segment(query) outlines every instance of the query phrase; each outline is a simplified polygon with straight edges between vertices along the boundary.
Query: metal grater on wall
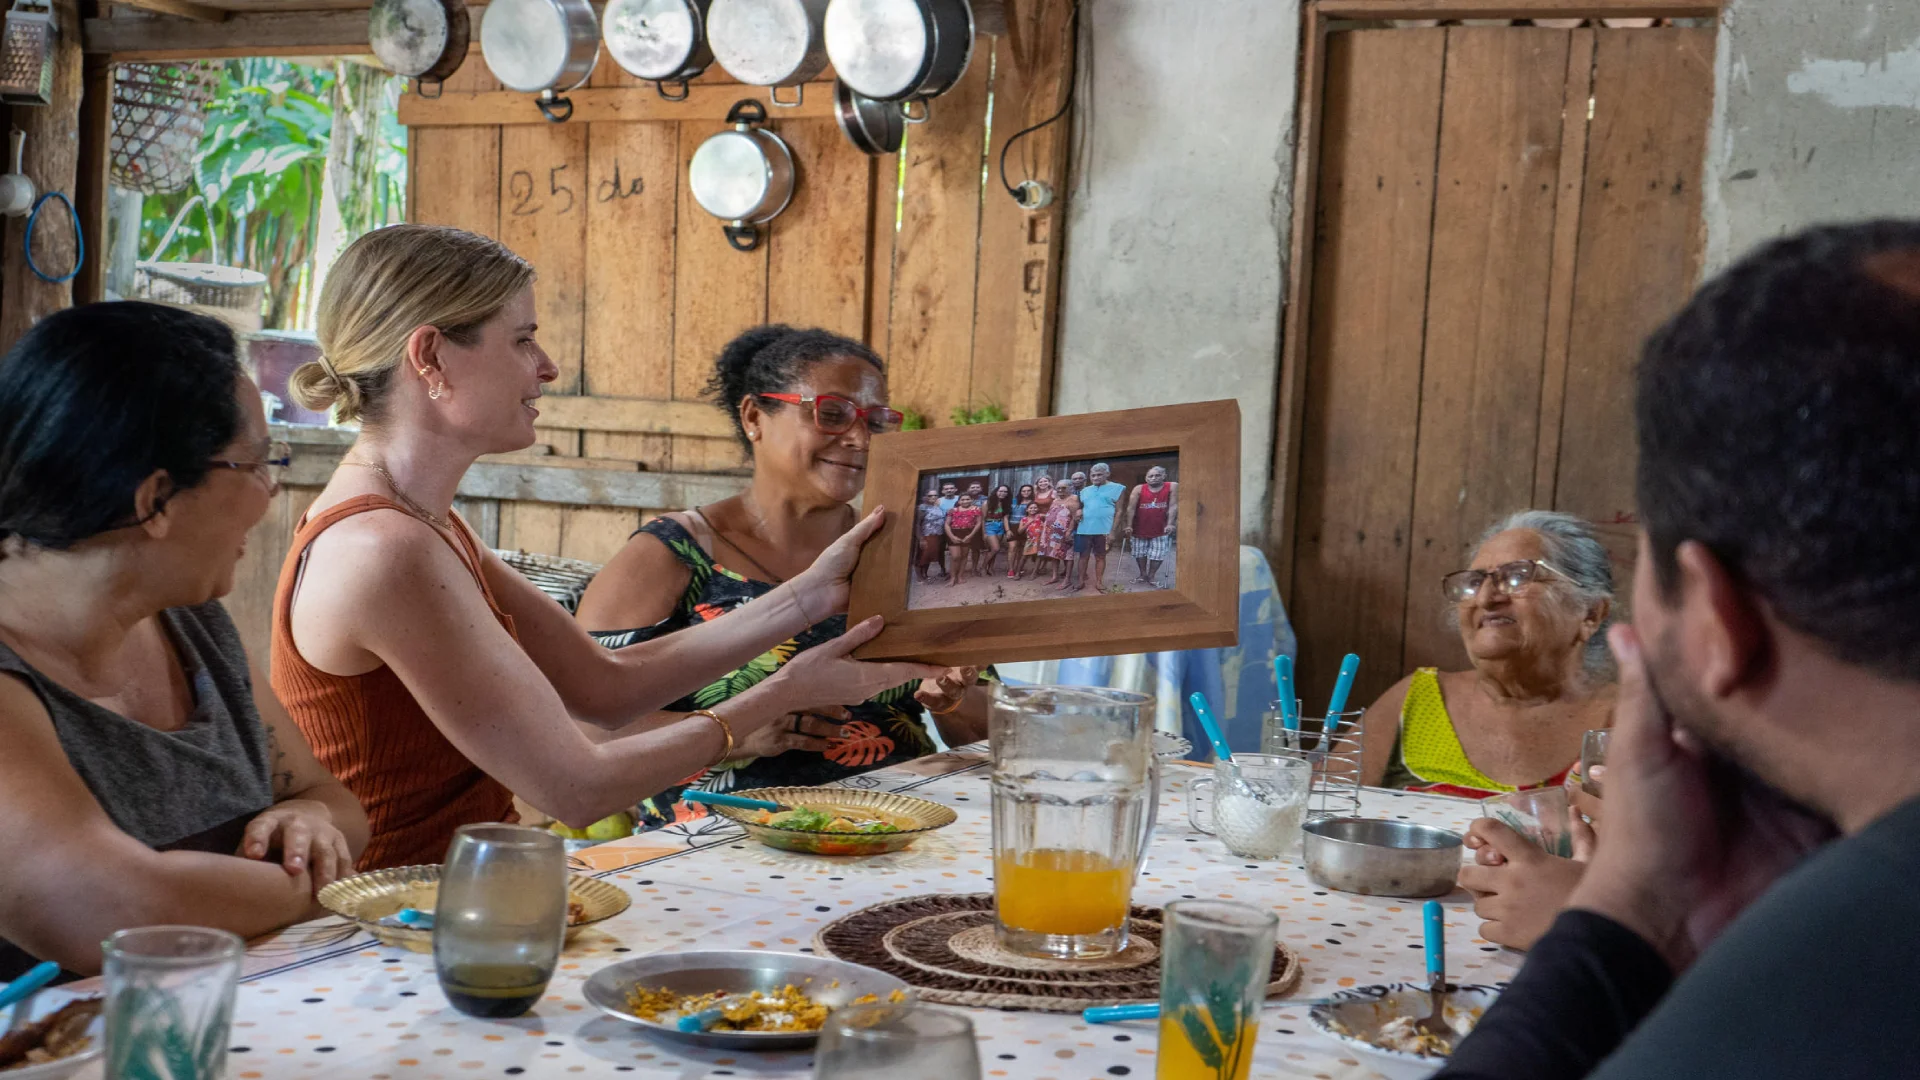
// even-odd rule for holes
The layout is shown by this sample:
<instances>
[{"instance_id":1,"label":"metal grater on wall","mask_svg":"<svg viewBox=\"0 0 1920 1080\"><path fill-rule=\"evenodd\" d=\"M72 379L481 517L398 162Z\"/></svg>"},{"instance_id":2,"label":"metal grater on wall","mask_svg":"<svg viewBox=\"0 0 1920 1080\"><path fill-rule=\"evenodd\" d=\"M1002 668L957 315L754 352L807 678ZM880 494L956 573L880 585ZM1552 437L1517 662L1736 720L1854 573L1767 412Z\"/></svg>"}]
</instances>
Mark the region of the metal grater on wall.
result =
<instances>
[{"instance_id":1,"label":"metal grater on wall","mask_svg":"<svg viewBox=\"0 0 1920 1080\"><path fill-rule=\"evenodd\" d=\"M0 103L44 106L51 103L56 31L50 0L15 0L13 7L5 14L4 33L0 37Z\"/></svg>"}]
</instances>

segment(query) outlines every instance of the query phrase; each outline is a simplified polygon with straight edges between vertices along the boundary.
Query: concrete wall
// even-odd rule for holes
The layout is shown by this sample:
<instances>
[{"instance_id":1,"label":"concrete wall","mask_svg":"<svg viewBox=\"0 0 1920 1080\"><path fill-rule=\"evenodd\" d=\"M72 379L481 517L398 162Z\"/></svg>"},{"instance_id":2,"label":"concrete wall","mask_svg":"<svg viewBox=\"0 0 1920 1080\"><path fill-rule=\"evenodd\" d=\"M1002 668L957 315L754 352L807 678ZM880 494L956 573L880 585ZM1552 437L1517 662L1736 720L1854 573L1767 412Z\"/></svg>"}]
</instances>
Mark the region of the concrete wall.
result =
<instances>
[{"instance_id":1,"label":"concrete wall","mask_svg":"<svg viewBox=\"0 0 1920 1080\"><path fill-rule=\"evenodd\" d=\"M1264 531L1271 462L1284 251L1288 241L1299 19L1298 0L1083 0L1080 79L1062 297L1055 412L1074 413L1236 397L1242 409L1242 532L1252 538Z\"/></svg>"},{"instance_id":2,"label":"concrete wall","mask_svg":"<svg viewBox=\"0 0 1920 1080\"><path fill-rule=\"evenodd\" d=\"M1735 0L1724 15L1717 56L1717 101L1705 176L1708 271L1717 269L1759 243L1809 224L1885 215L1920 216L1920 4L1909 0Z\"/></svg>"}]
</instances>

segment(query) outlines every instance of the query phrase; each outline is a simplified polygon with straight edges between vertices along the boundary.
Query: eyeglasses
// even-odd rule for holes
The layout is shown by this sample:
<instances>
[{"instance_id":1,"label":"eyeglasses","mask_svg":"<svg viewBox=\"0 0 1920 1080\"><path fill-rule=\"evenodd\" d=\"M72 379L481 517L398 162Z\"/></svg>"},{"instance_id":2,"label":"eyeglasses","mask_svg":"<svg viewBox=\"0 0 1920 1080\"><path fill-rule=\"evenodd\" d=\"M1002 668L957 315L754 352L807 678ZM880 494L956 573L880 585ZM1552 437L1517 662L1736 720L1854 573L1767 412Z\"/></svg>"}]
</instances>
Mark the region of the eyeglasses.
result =
<instances>
[{"instance_id":1,"label":"eyeglasses","mask_svg":"<svg viewBox=\"0 0 1920 1080\"><path fill-rule=\"evenodd\" d=\"M791 394L770 393L755 395L762 398L812 408L815 426L824 433L838 435L850 430L856 423L864 421L870 434L884 434L900 430L904 418L902 413L883 406L862 407L850 399L830 394L806 397Z\"/></svg>"},{"instance_id":2,"label":"eyeglasses","mask_svg":"<svg viewBox=\"0 0 1920 1080\"><path fill-rule=\"evenodd\" d=\"M1535 580L1539 570L1545 570L1565 578L1570 576L1543 560L1522 560L1503 564L1490 570L1466 570L1454 572L1443 577L1441 584L1444 595L1451 601L1457 603L1464 602L1477 595L1486 581L1492 579L1509 594L1513 594Z\"/></svg>"},{"instance_id":3,"label":"eyeglasses","mask_svg":"<svg viewBox=\"0 0 1920 1080\"><path fill-rule=\"evenodd\" d=\"M291 447L288 443L275 441L268 444L266 458L261 461L244 462L221 459L211 459L207 464L238 470L256 471L265 478L270 489L278 491L285 472L291 462Z\"/></svg>"}]
</instances>

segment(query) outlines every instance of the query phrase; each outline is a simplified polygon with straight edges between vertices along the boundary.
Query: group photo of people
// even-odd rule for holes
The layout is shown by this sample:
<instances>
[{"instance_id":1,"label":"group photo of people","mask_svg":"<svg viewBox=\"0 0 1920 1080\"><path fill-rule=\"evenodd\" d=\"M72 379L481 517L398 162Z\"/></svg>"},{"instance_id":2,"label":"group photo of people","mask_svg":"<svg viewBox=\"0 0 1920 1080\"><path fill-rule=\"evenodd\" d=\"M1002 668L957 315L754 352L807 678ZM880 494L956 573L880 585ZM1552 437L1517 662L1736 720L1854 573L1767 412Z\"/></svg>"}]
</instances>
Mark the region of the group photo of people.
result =
<instances>
[{"instance_id":1,"label":"group photo of people","mask_svg":"<svg viewBox=\"0 0 1920 1080\"><path fill-rule=\"evenodd\" d=\"M1170 588L1175 584L1179 478L1177 453L954 470L923 474L918 489L908 601L910 609L1031 601L1100 593L1113 594Z\"/></svg>"}]
</instances>

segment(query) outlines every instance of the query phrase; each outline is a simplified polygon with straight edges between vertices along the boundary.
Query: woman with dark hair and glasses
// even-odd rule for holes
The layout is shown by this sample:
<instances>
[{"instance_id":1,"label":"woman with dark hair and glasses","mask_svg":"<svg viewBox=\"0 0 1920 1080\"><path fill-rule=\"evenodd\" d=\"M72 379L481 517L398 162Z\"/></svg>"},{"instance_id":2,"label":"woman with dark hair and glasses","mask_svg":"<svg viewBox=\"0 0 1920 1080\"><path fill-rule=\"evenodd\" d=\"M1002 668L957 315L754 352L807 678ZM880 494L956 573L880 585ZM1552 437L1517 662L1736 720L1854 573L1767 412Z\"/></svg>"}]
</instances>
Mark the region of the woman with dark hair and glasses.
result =
<instances>
[{"instance_id":1,"label":"woman with dark hair and glasses","mask_svg":"<svg viewBox=\"0 0 1920 1080\"><path fill-rule=\"evenodd\" d=\"M859 520L850 503L862 492L870 438L899 428L903 416L888 406L884 365L871 348L823 330L773 325L747 330L723 349L707 389L712 400L729 415L752 461L753 479L743 494L683 513L667 514L647 524L601 571L582 598L577 618L604 644L617 650L724 617L805 569ZM847 709L800 711L742 741L735 755L641 805L643 824L656 825L702 815L704 809L677 801L680 790L818 784L932 752L921 709L931 712L944 740L953 746L985 736L988 698L975 670L960 668L939 677L893 687ZM810 649L831 641L845 632L845 617L836 617L805 631L666 707L676 713L714 706L752 687Z\"/></svg>"},{"instance_id":2,"label":"woman with dark hair and glasses","mask_svg":"<svg viewBox=\"0 0 1920 1080\"><path fill-rule=\"evenodd\" d=\"M219 598L231 590L248 531L266 512L288 458L286 447L270 442L259 391L236 360L234 335L218 321L169 307L127 301L59 311L40 321L0 361L0 748L0 980L10 979L40 957L82 974L99 969L101 941L119 928L174 923L213 926L249 937L311 916L317 889L350 871L369 831L355 798L320 765L246 655Z\"/></svg>"},{"instance_id":3,"label":"woman with dark hair and glasses","mask_svg":"<svg viewBox=\"0 0 1920 1080\"><path fill-rule=\"evenodd\" d=\"M1499 522L1481 539L1467 568L1447 575L1440 586L1472 666L1468 671L1444 672L1422 667L1389 689L1367 711L1363 774L1365 783L1478 798L1561 782L1578 759L1585 730L1609 727L1615 687L1604 631L1612 619L1613 584L1608 553L1584 521L1563 513L1524 510Z\"/></svg>"}]
</instances>

